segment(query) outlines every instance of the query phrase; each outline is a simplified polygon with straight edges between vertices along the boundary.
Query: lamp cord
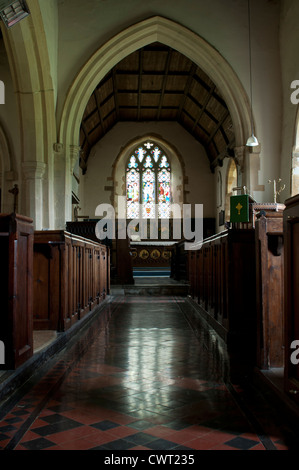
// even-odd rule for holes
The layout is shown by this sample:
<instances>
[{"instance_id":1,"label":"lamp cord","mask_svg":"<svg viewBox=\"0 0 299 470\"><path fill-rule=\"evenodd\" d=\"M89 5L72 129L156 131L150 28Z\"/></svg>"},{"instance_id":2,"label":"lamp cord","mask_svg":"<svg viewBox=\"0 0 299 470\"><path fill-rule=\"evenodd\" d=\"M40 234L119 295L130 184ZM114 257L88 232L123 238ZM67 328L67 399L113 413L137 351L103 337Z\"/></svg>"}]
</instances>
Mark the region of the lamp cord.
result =
<instances>
[{"instance_id":1,"label":"lamp cord","mask_svg":"<svg viewBox=\"0 0 299 470\"><path fill-rule=\"evenodd\" d=\"M253 134L253 116L252 97L252 66L251 47L251 15L250 4L250 0L248 0L248 17L249 37L249 59L250 79L250 95L251 115L251 124L252 136Z\"/></svg>"}]
</instances>

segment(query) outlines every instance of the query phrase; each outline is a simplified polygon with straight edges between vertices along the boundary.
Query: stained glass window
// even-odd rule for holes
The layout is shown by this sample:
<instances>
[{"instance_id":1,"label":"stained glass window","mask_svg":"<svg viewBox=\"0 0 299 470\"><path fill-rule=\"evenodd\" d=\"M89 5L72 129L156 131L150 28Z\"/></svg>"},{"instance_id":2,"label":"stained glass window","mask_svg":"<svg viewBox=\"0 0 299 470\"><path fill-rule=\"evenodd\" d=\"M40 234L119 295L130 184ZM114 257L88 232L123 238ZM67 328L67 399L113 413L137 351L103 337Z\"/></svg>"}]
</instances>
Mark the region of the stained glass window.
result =
<instances>
[{"instance_id":1,"label":"stained glass window","mask_svg":"<svg viewBox=\"0 0 299 470\"><path fill-rule=\"evenodd\" d=\"M171 167L167 157L159 146L150 141L147 141L136 149L130 157L127 166L126 186L127 196L127 219L135 219L141 217L145 219L151 219L157 216L160 218L170 218L171 196Z\"/></svg>"}]
</instances>

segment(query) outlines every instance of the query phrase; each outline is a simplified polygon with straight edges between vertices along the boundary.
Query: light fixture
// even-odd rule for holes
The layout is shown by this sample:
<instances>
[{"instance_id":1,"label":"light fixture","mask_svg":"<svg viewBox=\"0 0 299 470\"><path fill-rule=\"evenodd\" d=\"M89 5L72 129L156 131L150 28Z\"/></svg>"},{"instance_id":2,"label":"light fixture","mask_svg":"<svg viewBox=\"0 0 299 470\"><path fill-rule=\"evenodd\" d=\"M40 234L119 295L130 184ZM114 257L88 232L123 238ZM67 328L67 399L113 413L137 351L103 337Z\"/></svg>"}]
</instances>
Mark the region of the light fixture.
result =
<instances>
[{"instance_id":1,"label":"light fixture","mask_svg":"<svg viewBox=\"0 0 299 470\"><path fill-rule=\"evenodd\" d=\"M0 16L6 27L10 28L26 17L30 14L30 12L25 0L0 0Z\"/></svg>"},{"instance_id":2,"label":"light fixture","mask_svg":"<svg viewBox=\"0 0 299 470\"><path fill-rule=\"evenodd\" d=\"M253 127L253 120L252 99L252 70L251 49L251 17L250 4L250 0L248 0L248 19L249 39L249 59L250 79L250 98L251 104L250 102L251 110L251 130L252 134L248 139L246 145L246 146L250 147L254 147L259 145L258 139L255 137Z\"/></svg>"}]
</instances>

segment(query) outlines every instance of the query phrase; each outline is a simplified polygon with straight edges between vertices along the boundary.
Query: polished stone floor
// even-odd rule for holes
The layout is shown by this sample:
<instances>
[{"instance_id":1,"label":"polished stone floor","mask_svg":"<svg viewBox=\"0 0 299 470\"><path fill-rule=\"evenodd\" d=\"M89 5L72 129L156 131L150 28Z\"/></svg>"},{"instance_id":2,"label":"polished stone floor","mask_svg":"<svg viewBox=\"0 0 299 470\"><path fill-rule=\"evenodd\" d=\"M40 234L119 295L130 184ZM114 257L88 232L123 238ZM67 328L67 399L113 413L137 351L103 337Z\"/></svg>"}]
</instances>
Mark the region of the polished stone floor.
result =
<instances>
[{"instance_id":1,"label":"polished stone floor","mask_svg":"<svg viewBox=\"0 0 299 470\"><path fill-rule=\"evenodd\" d=\"M209 450L285 450L297 445L296 438L263 397L256 397L228 381L229 363L220 340L209 329L201 328L193 331L188 320L188 301L182 297L134 297L116 296L99 314L88 329L39 371L35 377L12 395L11 399L0 408L0 449L4 450L166 450L170 451ZM103 314L110 320L103 329L101 320Z\"/></svg>"}]
</instances>

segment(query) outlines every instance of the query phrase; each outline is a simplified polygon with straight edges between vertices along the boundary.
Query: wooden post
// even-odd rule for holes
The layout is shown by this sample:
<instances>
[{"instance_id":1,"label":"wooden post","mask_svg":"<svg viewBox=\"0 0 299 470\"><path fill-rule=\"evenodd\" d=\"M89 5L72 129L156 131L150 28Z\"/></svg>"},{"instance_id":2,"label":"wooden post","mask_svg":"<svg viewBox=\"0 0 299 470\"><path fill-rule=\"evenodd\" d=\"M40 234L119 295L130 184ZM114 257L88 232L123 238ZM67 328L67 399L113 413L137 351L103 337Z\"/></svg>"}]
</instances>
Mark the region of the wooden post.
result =
<instances>
[{"instance_id":1,"label":"wooden post","mask_svg":"<svg viewBox=\"0 0 299 470\"><path fill-rule=\"evenodd\" d=\"M257 303L257 366L262 369L266 370L272 368L283 367L284 363L284 325L283 314L284 292L283 278L284 272L283 220L283 212L264 212L264 213L256 222L256 269Z\"/></svg>"},{"instance_id":2,"label":"wooden post","mask_svg":"<svg viewBox=\"0 0 299 470\"><path fill-rule=\"evenodd\" d=\"M29 359L33 354L33 328L32 324L33 312L33 238L34 230L32 220L16 214L10 215L0 215L0 254L1 258L0 269L0 296L2 304L0 312L0 340L2 348L2 362L0 359L0 368L3 370L15 370Z\"/></svg>"},{"instance_id":3,"label":"wooden post","mask_svg":"<svg viewBox=\"0 0 299 470\"><path fill-rule=\"evenodd\" d=\"M299 340L299 244L299 195L289 199L285 202L286 208L284 212L284 236L285 262L284 266L285 290L285 374L285 392L299 404L299 362L298 364L299 353L298 348L293 348L294 342Z\"/></svg>"}]
</instances>

